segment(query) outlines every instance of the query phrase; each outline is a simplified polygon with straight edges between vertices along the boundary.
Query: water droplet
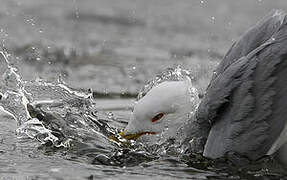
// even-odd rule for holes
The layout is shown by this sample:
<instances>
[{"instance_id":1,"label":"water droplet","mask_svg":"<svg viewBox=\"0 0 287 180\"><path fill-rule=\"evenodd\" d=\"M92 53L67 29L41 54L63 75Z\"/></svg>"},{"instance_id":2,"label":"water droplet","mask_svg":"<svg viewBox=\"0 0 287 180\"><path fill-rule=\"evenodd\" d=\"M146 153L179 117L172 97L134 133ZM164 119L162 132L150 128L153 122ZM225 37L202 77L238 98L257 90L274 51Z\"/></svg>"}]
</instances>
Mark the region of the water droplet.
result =
<instances>
[{"instance_id":1,"label":"water droplet","mask_svg":"<svg viewBox=\"0 0 287 180\"><path fill-rule=\"evenodd\" d=\"M204 1L202 0L199 2L202 4L204 4Z\"/></svg>"},{"instance_id":2,"label":"water droplet","mask_svg":"<svg viewBox=\"0 0 287 180\"><path fill-rule=\"evenodd\" d=\"M107 45L106 44L106 40L103 40L102 45L103 46Z\"/></svg>"},{"instance_id":3,"label":"water droplet","mask_svg":"<svg viewBox=\"0 0 287 180\"><path fill-rule=\"evenodd\" d=\"M50 171L53 172L58 172L62 169L60 168L51 168Z\"/></svg>"},{"instance_id":4,"label":"water droplet","mask_svg":"<svg viewBox=\"0 0 287 180\"><path fill-rule=\"evenodd\" d=\"M131 68L134 70L137 68L134 66Z\"/></svg>"},{"instance_id":5,"label":"water droplet","mask_svg":"<svg viewBox=\"0 0 287 180\"><path fill-rule=\"evenodd\" d=\"M42 59L39 57L37 57L36 60L39 61Z\"/></svg>"},{"instance_id":6,"label":"water droplet","mask_svg":"<svg viewBox=\"0 0 287 180\"><path fill-rule=\"evenodd\" d=\"M114 114L112 112L108 112L107 117L109 119L113 119Z\"/></svg>"},{"instance_id":7,"label":"water droplet","mask_svg":"<svg viewBox=\"0 0 287 180\"><path fill-rule=\"evenodd\" d=\"M215 17L213 16L211 16L211 19L212 23L215 23Z\"/></svg>"},{"instance_id":8,"label":"water droplet","mask_svg":"<svg viewBox=\"0 0 287 180\"><path fill-rule=\"evenodd\" d=\"M194 114L194 112L190 112L189 114L188 112L188 119L189 119L193 118Z\"/></svg>"},{"instance_id":9,"label":"water droplet","mask_svg":"<svg viewBox=\"0 0 287 180\"><path fill-rule=\"evenodd\" d=\"M77 19L79 19L79 12L77 10L75 14Z\"/></svg>"}]
</instances>

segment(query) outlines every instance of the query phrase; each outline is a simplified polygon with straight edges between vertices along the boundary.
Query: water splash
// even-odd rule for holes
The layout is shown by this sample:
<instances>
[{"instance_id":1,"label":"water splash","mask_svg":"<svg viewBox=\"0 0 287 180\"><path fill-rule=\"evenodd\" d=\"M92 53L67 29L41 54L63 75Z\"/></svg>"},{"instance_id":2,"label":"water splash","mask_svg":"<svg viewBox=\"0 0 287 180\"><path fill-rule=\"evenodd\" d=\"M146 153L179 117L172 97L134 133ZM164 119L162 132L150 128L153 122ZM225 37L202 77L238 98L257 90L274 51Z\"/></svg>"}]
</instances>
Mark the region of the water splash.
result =
<instances>
[{"instance_id":1,"label":"water splash","mask_svg":"<svg viewBox=\"0 0 287 180\"><path fill-rule=\"evenodd\" d=\"M120 131L116 127L112 127L107 123L115 118L112 113L108 113L106 117L96 110L96 100L93 98L91 89L86 91L73 89L63 82L60 77L57 82L48 82L43 79L39 78L35 80L26 81L22 79L19 70L10 61L10 56L2 52L3 59L1 67L5 67L1 72L2 76L1 97L0 104L3 109L14 117L18 123L17 135L21 138L29 138L37 140L40 144L46 147L59 148L64 148L72 152L78 156L87 156L93 159L92 164L99 164L127 166L135 165L144 161L148 161L159 158L160 155L180 152L177 145L173 140L161 141L155 144L147 145L146 143L129 141L118 136ZM150 85L147 89L149 90L156 85L167 80L182 80L187 77L192 77L189 72L179 67L175 67L163 72L161 76L157 76L154 81L150 81Z\"/></svg>"},{"instance_id":2,"label":"water splash","mask_svg":"<svg viewBox=\"0 0 287 180\"><path fill-rule=\"evenodd\" d=\"M111 128L105 123L105 129L101 128L100 124L103 126L103 123L100 123L97 117L95 107L95 100L93 99L91 91L81 91L68 87L64 82L59 79L58 82L46 82L42 79L37 79L33 81L24 81L21 77L17 68L10 62L9 55L2 51L1 54L4 60L1 63L2 70L1 93L1 99L0 104L2 109L14 117L18 124L17 134L22 138L28 137L37 140L42 144L48 144L55 147L62 147L69 148L76 145L82 148L88 146L109 147L109 148L113 146L107 135L102 133L117 133L115 129Z\"/></svg>"},{"instance_id":3,"label":"water splash","mask_svg":"<svg viewBox=\"0 0 287 180\"><path fill-rule=\"evenodd\" d=\"M191 80L195 79L194 78L191 71L185 69L178 65L179 66L177 66L173 68L168 68L164 71L159 74L154 78L148 81L139 92L137 99L138 100L142 98L154 87L158 85L163 82L168 81L182 81L188 78Z\"/></svg>"},{"instance_id":4,"label":"water splash","mask_svg":"<svg viewBox=\"0 0 287 180\"><path fill-rule=\"evenodd\" d=\"M56 82L48 82L40 78L28 81L23 80L15 64L10 62L14 60L7 53L1 52L3 59L1 62L1 72L2 76L0 94L1 95L0 104L1 109L14 117L18 124L17 133L19 138L24 139L28 138L39 141L39 147L50 150L59 150L63 148L71 153L76 155L76 157L85 156L92 159L91 163L96 164L100 164L122 166L129 166L138 164L159 157L148 151L144 145L133 141L129 141L120 137L118 129L109 125L108 122L115 118L111 112L105 116L96 110L96 101L93 97L92 90L77 90L70 87L59 78Z\"/></svg>"},{"instance_id":5,"label":"water splash","mask_svg":"<svg viewBox=\"0 0 287 180\"><path fill-rule=\"evenodd\" d=\"M26 108L30 98L29 93L26 92L23 83L25 83L21 78L21 76L17 73L18 69L14 67L11 63L8 58L11 55L3 51L0 51L0 55L3 57L3 61L1 61L1 75L2 73L1 89L0 89L2 96L1 101L1 105L4 109L7 112L13 116L17 121L19 125L26 121L27 118L30 118L27 108Z\"/></svg>"}]
</instances>

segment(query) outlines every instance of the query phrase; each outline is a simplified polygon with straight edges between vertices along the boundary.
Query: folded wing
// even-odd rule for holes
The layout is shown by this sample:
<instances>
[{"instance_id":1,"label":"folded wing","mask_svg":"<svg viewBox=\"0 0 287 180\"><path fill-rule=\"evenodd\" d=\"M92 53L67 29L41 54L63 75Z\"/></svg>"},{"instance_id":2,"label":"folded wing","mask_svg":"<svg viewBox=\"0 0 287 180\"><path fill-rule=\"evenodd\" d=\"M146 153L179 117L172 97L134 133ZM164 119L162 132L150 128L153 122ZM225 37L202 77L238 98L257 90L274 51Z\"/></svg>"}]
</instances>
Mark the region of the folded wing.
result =
<instances>
[{"instance_id":1,"label":"folded wing","mask_svg":"<svg viewBox=\"0 0 287 180\"><path fill-rule=\"evenodd\" d=\"M204 151L205 156L213 158L221 157L226 153L232 151L245 155L252 159L257 159L268 153L274 143L278 138L284 129L287 119L287 34L287 20L286 15L283 11L276 10L269 14L242 36L239 41L234 44L228 52L218 67L208 87L205 95L198 109L196 116L198 122L204 126L210 127L208 136Z\"/></svg>"}]
</instances>

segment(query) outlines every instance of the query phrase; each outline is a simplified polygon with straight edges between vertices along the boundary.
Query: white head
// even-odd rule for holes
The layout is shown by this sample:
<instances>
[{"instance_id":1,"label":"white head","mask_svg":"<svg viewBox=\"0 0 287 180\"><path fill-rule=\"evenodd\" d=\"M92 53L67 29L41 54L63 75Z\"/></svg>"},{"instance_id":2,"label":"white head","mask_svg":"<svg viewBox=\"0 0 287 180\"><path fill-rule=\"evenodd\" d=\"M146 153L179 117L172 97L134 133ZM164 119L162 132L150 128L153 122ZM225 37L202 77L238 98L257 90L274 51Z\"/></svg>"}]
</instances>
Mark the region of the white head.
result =
<instances>
[{"instance_id":1,"label":"white head","mask_svg":"<svg viewBox=\"0 0 287 180\"><path fill-rule=\"evenodd\" d=\"M121 135L126 138L135 140L141 136L147 134L157 134L162 132L168 127L169 130L173 129L175 131L187 120L188 120L190 112L195 110L199 101L197 90L193 87L189 78L184 79L186 80L180 81L166 81L154 87L142 98L135 104L133 112L131 114L130 120L127 126Z\"/></svg>"}]
</instances>

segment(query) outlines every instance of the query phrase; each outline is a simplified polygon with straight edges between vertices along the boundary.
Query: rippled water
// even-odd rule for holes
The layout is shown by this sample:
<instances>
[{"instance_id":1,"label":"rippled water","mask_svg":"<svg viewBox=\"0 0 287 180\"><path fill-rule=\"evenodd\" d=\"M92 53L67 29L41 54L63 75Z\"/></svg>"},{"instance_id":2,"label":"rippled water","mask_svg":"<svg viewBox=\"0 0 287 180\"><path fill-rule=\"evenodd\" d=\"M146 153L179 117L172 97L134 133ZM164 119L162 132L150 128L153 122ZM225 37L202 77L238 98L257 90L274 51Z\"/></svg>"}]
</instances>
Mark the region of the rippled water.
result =
<instances>
[{"instance_id":1,"label":"rippled water","mask_svg":"<svg viewBox=\"0 0 287 180\"><path fill-rule=\"evenodd\" d=\"M0 66L0 104L2 108L0 115L0 179L151 179L285 179L285 169L270 156L250 164L248 160L233 153L227 158L213 160L207 159L198 154L191 152L174 139L163 140L153 144L129 141L120 138L118 134L127 124L131 111L140 88L142 88L139 98L155 84L162 81L169 72L173 70L175 64L180 64L190 72L189 76L193 79L195 87L203 94L213 70L234 40L253 23L273 8L284 8L285 0L271 1L225 1L169 0L159 1L147 0L143 1L117 0L87 0L83 3L79 1L59 0L44 1L36 0L2 0L0 10L0 31L1 45ZM168 68L165 73L160 73Z\"/></svg>"}]
</instances>

